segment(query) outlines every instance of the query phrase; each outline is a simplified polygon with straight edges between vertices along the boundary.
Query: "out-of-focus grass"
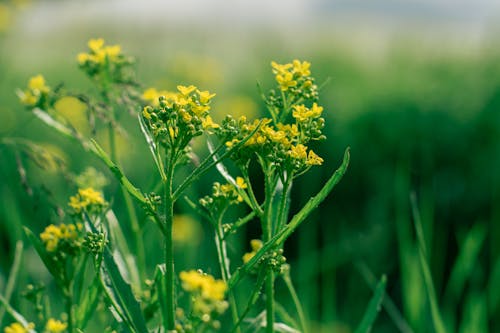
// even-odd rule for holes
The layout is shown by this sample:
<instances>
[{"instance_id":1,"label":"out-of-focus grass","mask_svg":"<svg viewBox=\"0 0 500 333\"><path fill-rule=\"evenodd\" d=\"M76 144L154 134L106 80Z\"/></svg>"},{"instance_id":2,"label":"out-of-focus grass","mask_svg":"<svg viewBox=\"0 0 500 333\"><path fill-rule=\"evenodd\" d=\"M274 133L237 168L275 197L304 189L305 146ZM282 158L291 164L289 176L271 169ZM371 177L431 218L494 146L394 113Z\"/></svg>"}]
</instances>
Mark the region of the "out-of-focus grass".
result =
<instances>
[{"instance_id":1,"label":"out-of-focus grass","mask_svg":"<svg viewBox=\"0 0 500 333\"><path fill-rule=\"evenodd\" d=\"M139 58L139 72L143 81L159 88L173 88L178 83L193 83L217 93L213 106L221 118L226 113L248 113L263 110L255 84L257 79L264 87L270 85L270 60L308 59L320 83L330 78L321 95L326 112L328 144L319 144L318 154L325 158L325 165L296 183L293 199L298 207L320 188L338 162L338 157L345 146L351 146L351 166L335 193L286 245L294 279L308 319L318 324L314 331L350 332L361 319L372 291L352 263L362 261L377 276L387 274L387 293L415 332L432 331L431 309L421 268L409 197L410 191L416 193L428 263L438 306L448 332L500 331L500 288L497 283L500 269L500 67L498 51L492 50L470 55L424 52L415 45L407 44L388 47L382 60L375 61L348 48L337 47L329 40L312 40L297 48L261 35L249 40L245 56L232 61L226 59L244 52L231 51L232 44L218 41L215 46L195 47L190 44L197 41L176 37L168 46L155 44L155 39L132 36L130 41L116 32L114 40ZM74 57L89 36L79 31L81 38L56 36L59 41L74 40L45 51L40 40L27 49L37 49L36 62L31 54L18 56L12 39L0 40L7 48L2 49L0 63L0 139L19 137L54 146L65 153L66 169L40 171L23 153L7 145L0 145L0 234L2 250L0 257L0 293L5 286L16 240L22 238L21 224L39 232L53 220L60 219L58 206L65 205L71 189L66 178L90 164L104 171L102 165L76 145L54 134L38 122L17 103L14 93L32 74L43 73L53 86L62 81L69 86L89 89L86 80L76 69ZM154 186L150 176L153 165L147 156L135 119L124 115L123 149L128 155L124 167L132 180ZM179 269L199 267L210 273L217 265L209 228L201 223L196 244L178 244L187 255L176 258ZM19 286L44 276L28 250L18 282ZM144 234L148 239L148 264L160 262L156 254L161 242L151 226L146 225ZM396 331L396 324L383 312L375 324L374 331ZM213 178L203 180L190 194L195 198L205 195ZM19 165L24 167L32 194L28 194L20 184ZM277 292L283 305L291 308L291 301L284 287L278 286ZM16 307L30 312L18 289L12 298ZM118 188L114 182L105 189L107 197L113 197ZM242 240L231 251L241 253L249 242ZM258 227L248 226L248 238L258 236ZM117 197L114 202L116 212L123 211L123 202ZM190 213L187 206L179 213ZM234 254L232 261L242 260ZM26 62L21 67L19 57Z\"/></svg>"}]
</instances>

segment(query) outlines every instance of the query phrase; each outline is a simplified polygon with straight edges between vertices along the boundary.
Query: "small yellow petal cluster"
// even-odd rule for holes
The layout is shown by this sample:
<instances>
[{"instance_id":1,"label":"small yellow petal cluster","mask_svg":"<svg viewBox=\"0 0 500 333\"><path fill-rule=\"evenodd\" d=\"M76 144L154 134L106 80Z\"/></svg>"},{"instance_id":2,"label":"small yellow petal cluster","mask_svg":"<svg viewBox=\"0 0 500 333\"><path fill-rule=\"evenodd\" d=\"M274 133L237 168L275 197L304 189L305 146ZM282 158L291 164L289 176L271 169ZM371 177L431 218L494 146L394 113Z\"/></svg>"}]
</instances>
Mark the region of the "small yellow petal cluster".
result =
<instances>
[{"instance_id":1,"label":"small yellow petal cluster","mask_svg":"<svg viewBox=\"0 0 500 333\"><path fill-rule=\"evenodd\" d=\"M79 189L77 195L70 197L70 201L68 204L76 213L80 213L84 210L93 210L98 211L103 208L106 204L101 192L95 190L91 187L83 189Z\"/></svg>"},{"instance_id":2,"label":"small yellow petal cluster","mask_svg":"<svg viewBox=\"0 0 500 333\"><path fill-rule=\"evenodd\" d=\"M35 326L33 323L29 323L26 327L19 323L15 322L16 323L13 323L7 327L4 328L4 333L28 333L30 329L31 330L35 328Z\"/></svg>"},{"instance_id":3,"label":"small yellow petal cluster","mask_svg":"<svg viewBox=\"0 0 500 333\"><path fill-rule=\"evenodd\" d=\"M42 99L42 98L47 96L51 89L47 85L45 79L42 75L37 75L30 78L28 82L28 86L26 90L20 93L20 99L23 104L30 106L34 106L38 104Z\"/></svg>"},{"instance_id":4,"label":"small yellow petal cluster","mask_svg":"<svg viewBox=\"0 0 500 333\"><path fill-rule=\"evenodd\" d=\"M45 330L49 333L60 333L66 330L67 326L68 326L67 323L64 323L58 320L56 320L52 318L50 318L47 322L45 328Z\"/></svg>"},{"instance_id":5,"label":"small yellow petal cluster","mask_svg":"<svg viewBox=\"0 0 500 333\"><path fill-rule=\"evenodd\" d=\"M175 92L173 92L165 90L158 90L155 88L149 88L144 91L142 95L142 99L152 106L159 106L159 97L164 96L166 100L171 100L176 99L178 94ZM147 118L146 114L145 117Z\"/></svg>"},{"instance_id":6,"label":"small yellow petal cluster","mask_svg":"<svg viewBox=\"0 0 500 333\"><path fill-rule=\"evenodd\" d=\"M276 81L279 85L282 91L287 91L290 87L294 87L303 84L310 84L310 81L306 78L311 74L310 69L310 63L306 61L293 60L292 63L283 64L279 64L275 62L271 62L272 69L275 76Z\"/></svg>"},{"instance_id":7,"label":"small yellow petal cluster","mask_svg":"<svg viewBox=\"0 0 500 333\"><path fill-rule=\"evenodd\" d=\"M318 118L322 115L323 107L319 106L315 103L313 103L312 107L308 108L304 105L297 105L293 107L292 117L293 116L299 122L305 122L312 119Z\"/></svg>"},{"instance_id":8,"label":"small yellow petal cluster","mask_svg":"<svg viewBox=\"0 0 500 333\"><path fill-rule=\"evenodd\" d=\"M79 238L79 233L82 229L82 225L79 223L75 224L62 224L58 226L52 224L46 227L44 231L40 234L40 238L44 244L47 251L52 252L56 251L60 243L64 241L70 243L75 241Z\"/></svg>"},{"instance_id":9,"label":"small yellow petal cluster","mask_svg":"<svg viewBox=\"0 0 500 333\"><path fill-rule=\"evenodd\" d=\"M100 38L96 39L91 39L88 43L89 53L79 53L77 56L78 63L81 65L88 63L100 64L104 64L106 61L113 62L117 61L122 54L120 45L105 45L104 39Z\"/></svg>"},{"instance_id":10,"label":"small yellow petal cluster","mask_svg":"<svg viewBox=\"0 0 500 333\"><path fill-rule=\"evenodd\" d=\"M181 280L183 289L189 292L195 293L199 294L202 298L209 300L220 301L224 299L224 295L227 290L227 284L222 280L216 280L213 276L194 270L184 271L180 273L180 280Z\"/></svg>"},{"instance_id":11,"label":"small yellow petal cluster","mask_svg":"<svg viewBox=\"0 0 500 333\"><path fill-rule=\"evenodd\" d=\"M308 153L307 151L307 146L306 146L302 144L297 144L296 146L292 146L292 147L289 152L290 157L296 160L300 161L304 161L307 166L320 165L323 163L323 159L311 150L310 149Z\"/></svg>"},{"instance_id":12,"label":"small yellow petal cluster","mask_svg":"<svg viewBox=\"0 0 500 333\"><path fill-rule=\"evenodd\" d=\"M254 257L257 252L257 251L261 249L263 245L262 241L258 239L252 239L250 242L251 247L252 251L250 252L245 253L242 258L243 262L246 263L252 258Z\"/></svg>"}]
</instances>

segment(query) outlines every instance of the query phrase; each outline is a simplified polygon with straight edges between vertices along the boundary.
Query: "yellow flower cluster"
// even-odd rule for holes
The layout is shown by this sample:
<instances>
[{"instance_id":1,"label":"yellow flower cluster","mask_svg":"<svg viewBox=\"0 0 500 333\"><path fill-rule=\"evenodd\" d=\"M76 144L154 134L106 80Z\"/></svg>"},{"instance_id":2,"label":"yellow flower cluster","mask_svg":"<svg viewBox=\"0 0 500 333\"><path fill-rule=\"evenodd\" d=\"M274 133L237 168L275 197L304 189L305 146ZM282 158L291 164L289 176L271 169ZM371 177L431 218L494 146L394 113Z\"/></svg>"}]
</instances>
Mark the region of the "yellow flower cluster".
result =
<instances>
[{"instance_id":1,"label":"yellow flower cluster","mask_svg":"<svg viewBox=\"0 0 500 333\"><path fill-rule=\"evenodd\" d=\"M192 85L188 86L178 85L177 92L161 91L151 88L144 91L142 98L150 104L144 108L142 114L147 121L152 133L160 142L166 146L170 146L185 147L193 137L201 135L204 130L209 132L219 127L208 114L210 109L210 102L215 95L207 91L201 91Z\"/></svg>"},{"instance_id":2,"label":"yellow flower cluster","mask_svg":"<svg viewBox=\"0 0 500 333\"><path fill-rule=\"evenodd\" d=\"M194 270L188 271L182 271L180 274L180 280L181 280L183 289L189 292L199 294L201 297L209 300L220 301L224 299L224 295L227 290L227 286L225 282L221 280L216 280L213 276Z\"/></svg>"},{"instance_id":3,"label":"yellow flower cluster","mask_svg":"<svg viewBox=\"0 0 500 333\"><path fill-rule=\"evenodd\" d=\"M27 90L24 91L19 94L20 99L23 104L30 106L35 106L40 104L47 96L51 89L47 85L45 79L42 75L36 75L36 76L29 78Z\"/></svg>"},{"instance_id":4,"label":"yellow flower cluster","mask_svg":"<svg viewBox=\"0 0 500 333\"><path fill-rule=\"evenodd\" d=\"M47 322L45 328L45 330L49 333L61 333L66 330L67 326L68 326L67 323L64 323L58 320L56 320L52 318L50 318Z\"/></svg>"},{"instance_id":5,"label":"yellow flower cluster","mask_svg":"<svg viewBox=\"0 0 500 333\"><path fill-rule=\"evenodd\" d=\"M312 85L311 81L306 78L311 74L310 69L310 63L306 61L293 60L292 63L283 64L279 64L273 61L271 64L276 81L279 85L282 91L287 91L291 87L295 87L302 84L307 85Z\"/></svg>"},{"instance_id":6,"label":"yellow flower cluster","mask_svg":"<svg viewBox=\"0 0 500 333\"><path fill-rule=\"evenodd\" d=\"M74 246L79 237L79 233L83 228L82 224L78 223L76 224L62 224L58 226L52 224L46 227L44 231L40 234L40 238L44 244L47 251L52 252L56 251L60 244L63 242L69 243L69 244Z\"/></svg>"},{"instance_id":7,"label":"yellow flower cluster","mask_svg":"<svg viewBox=\"0 0 500 333\"><path fill-rule=\"evenodd\" d=\"M29 323L26 327L19 323L15 322L16 323L13 323L7 327L4 328L4 333L28 333L30 329L31 330L35 328L35 326L33 323Z\"/></svg>"},{"instance_id":8,"label":"yellow flower cluster","mask_svg":"<svg viewBox=\"0 0 500 333\"><path fill-rule=\"evenodd\" d=\"M97 39L91 39L88 43L89 53L78 53L77 57L78 62L81 66L89 62L97 64L104 64L106 61L113 62L117 61L122 54L120 45L105 45L105 39L99 38Z\"/></svg>"},{"instance_id":9,"label":"yellow flower cluster","mask_svg":"<svg viewBox=\"0 0 500 333\"><path fill-rule=\"evenodd\" d=\"M308 121L312 119L318 118L322 115L323 107L318 106L315 102L310 109L305 106L306 105L297 105L293 107L293 109L292 116L299 122L304 122Z\"/></svg>"},{"instance_id":10,"label":"yellow flower cluster","mask_svg":"<svg viewBox=\"0 0 500 333\"><path fill-rule=\"evenodd\" d=\"M252 250L253 251L245 253L242 258L244 264L251 260L250 259L254 257L257 252L257 251L261 249L263 245L262 241L258 239L253 239L250 241L250 245Z\"/></svg>"},{"instance_id":11,"label":"yellow flower cluster","mask_svg":"<svg viewBox=\"0 0 500 333\"><path fill-rule=\"evenodd\" d=\"M71 196L68 204L76 213L80 213L85 210L89 211L98 212L107 205L103 197L101 192L95 190L91 187L83 189L79 189L77 194L75 196Z\"/></svg>"},{"instance_id":12,"label":"yellow flower cluster","mask_svg":"<svg viewBox=\"0 0 500 333\"><path fill-rule=\"evenodd\" d=\"M323 159L311 150L310 149L308 154L307 151L307 147L302 144L297 144L296 146L292 146L288 153L293 159L301 161L304 161L306 165L312 166L313 165L320 165L323 163Z\"/></svg>"}]
</instances>

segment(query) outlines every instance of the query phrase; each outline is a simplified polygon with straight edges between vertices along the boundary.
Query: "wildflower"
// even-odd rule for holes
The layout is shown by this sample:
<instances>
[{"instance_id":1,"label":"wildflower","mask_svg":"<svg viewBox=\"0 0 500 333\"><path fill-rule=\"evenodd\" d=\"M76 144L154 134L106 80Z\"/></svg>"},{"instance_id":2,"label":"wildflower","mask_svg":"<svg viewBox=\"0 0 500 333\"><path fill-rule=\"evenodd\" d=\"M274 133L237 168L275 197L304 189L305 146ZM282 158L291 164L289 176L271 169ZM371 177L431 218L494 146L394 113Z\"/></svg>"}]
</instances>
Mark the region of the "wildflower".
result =
<instances>
[{"instance_id":1,"label":"wildflower","mask_svg":"<svg viewBox=\"0 0 500 333\"><path fill-rule=\"evenodd\" d=\"M308 154L307 160L306 163L308 165L320 165L323 163L323 159L316 154L311 150L310 150Z\"/></svg>"},{"instance_id":2,"label":"wildflower","mask_svg":"<svg viewBox=\"0 0 500 333\"><path fill-rule=\"evenodd\" d=\"M257 252L257 251L261 249L263 245L262 241L258 239L252 239L250 242L251 247L252 251L250 252L245 253L242 258L243 262L246 263L252 258L254 257Z\"/></svg>"},{"instance_id":3,"label":"wildflower","mask_svg":"<svg viewBox=\"0 0 500 333\"><path fill-rule=\"evenodd\" d=\"M275 74L280 74L288 72L292 67L292 64L289 63L285 64L279 64L273 61L271 63L273 70L274 75Z\"/></svg>"},{"instance_id":4,"label":"wildflower","mask_svg":"<svg viewBox=\"0 0 500 333\"><path fill-rule=\"evenodd\" d=\"M307 158L307 147L302 144L297 144L296 146L292 146L289 152L289 154L293 159L304 160Z\"/></svg>"},{"instance_id":5,"label":"wildflower","mask_svg":"<svg viewBox=\"0 0 500 333\"><path fill-rule=\"evenodd\" d=\"M47 252L55 252L59 246L61 242L65 242L71 245L76 245L75 242L79 237L78 232L82 229L82 225L78 223L79 224L64 224L57 226L52 224L46 227L44 231L40 234L40 238L45 245Z\"/></svg>"},{"instance_id":6,"label":"wildflower","mask_svg":"<svg viewBox=\"0 0 500 333\"><path fill-rule=\"evenodd\" d=\"M7 327L4 328L4 333L28 333L30 329L31 330L34 329L35 325L33 323L29 323L27 326L23 326L23 325L17 322L13 323Z\"/></svg>"},{"instance_id":7,"label":"wildflower","mask_svg":"<svg viewBox=\"0 0 500 333\"><path fill-rule=\"evenodd\" d=\"M237 177L235 183L236 181L236 186L241 189L247 189L248 187L246 183L245 182L244 178L240 177Z\"/></svg>"},{"instance_id":8,"label":"wildflower","mask_svg":"<svg viewBox=\"0 0 500 333\"><path fill-rule=\"evenodd\" d=\"M200 296L208 300L219 301L224 299L224 295L227 290L227 284L221 280L217 280L212 276L196 270L192 270L190 271L184 271L180 273L180 277L182 284L183 289L189 292L199 293Z\"/></svg>"},{"instance_id":9,"label":"wildflower","mask_svg":"<svg viewBox=\"0 0 500 333\"><path fill-rule=\"evenodd\" d=\"M298 73L301 76L308 76L311 74L310 67L311 64L309 62L305 61L302 62L298 60L294 60L293 63L293 69L294 73Z\"/></svg>"},{"instance_id":10,"label":"wildflower","mask_svg":"<svg viewBox=\"0 0 500 333\"><path fill-rule=\"evenodd\" d=\"M178 85L177 88L180 93L184 96L189 96L192 92L196 90L196 87L194 85L186 86Z\"/></svg>"},{"instance_id":11,"label":"wildflower","mask_svg":"<svg viewBox=\"0 0 500 333\"><path fill-rule=\"evenodd\" d=\"M276 80L280 86L281 90L284 91L288 90L291 87L293 87L297 85L297 81L294 80L293 75L292 73L287 72L285 73L276 75Z\"/></svg>"},{"instance_id":12,"label":"wildflower","mask_svg":"<svg viewBox=\"0 0 500 333\"><path fill-rule=\"evenodd\" d=\"M211 117L212 116L206 116L202 121L202 127L207 130L218 128L219 128L219 125L214 122Z\"/></svg>"},{"instance_id":13,"label":"wildflower","mask_svg":"<svg viewBox=\"0 0 500 333\"><path fill-rule=\"evenodd\" d=\"M77 195L70 197L70 202L67 204L76 212L74 213L79 213L84 210L90 210L94 209L98 211L104 207L106 203L101 193L97 191L90 187L83 189L79 189Z\"/></svg>"},{"instance_id":14,"label":"wildflower","mask_svg":"<svg viewBox=\"0 0 500 333\"><path fill-rule=\"evenodd\" d=\"M293 107L293 110L292 115L297 121L301 122L305 122L311 119L317 118L321 116L323 109L324 108L319 106L315 103L313 103L313 105L310 110L309 108L308 108L304 105L297 105Z\"/></svg>"},{"instance_id":15,"label":"wildflower","mask_svg":"<svg viewBox=\"0 0 500 333\"><path fill-rule=\"evenodd\" d=\"M23 104L30 106L35 106L39 104L50 92L50 88L46 84L45 78L41 75L37 75L30 78L28 82L28 89L20 93L20 99Z\"/></svg>"},{"instance_id":16,"label":"wildflower","mask_svg":"<svg viewBox=\"0 0 500 333\"><path fill-rule=\"evenodd\" d=\"M104 45L104 39L100 38L96 38L98 39L90 39L87 44L89 49L93 52L98 52Z\"/></svg>"},{"instance_id":17,"label":"wildflower","mask_svg":"<svg viewBox=\"0 0 500 333\"><path fill-rule=\"evenodd\" d=\"M197 90L197 92L199 96L200 103L204 103L205 104L209 102L217 94L210 94L209 91L201 91Z\"/></svg>"},{"instance_id":18,"label":"wildflower","mask_svg":"<svg viewBox=\"0 0 500 333\"><path fill-rule=\"evenodd\" d=\"M45 328L45 330L49 333L60 333L66 330L67 326L68 326L67 323L64 323L58 320L56 320L52 318L50 318L47 322Z\"/></svg>"}]
</instances>

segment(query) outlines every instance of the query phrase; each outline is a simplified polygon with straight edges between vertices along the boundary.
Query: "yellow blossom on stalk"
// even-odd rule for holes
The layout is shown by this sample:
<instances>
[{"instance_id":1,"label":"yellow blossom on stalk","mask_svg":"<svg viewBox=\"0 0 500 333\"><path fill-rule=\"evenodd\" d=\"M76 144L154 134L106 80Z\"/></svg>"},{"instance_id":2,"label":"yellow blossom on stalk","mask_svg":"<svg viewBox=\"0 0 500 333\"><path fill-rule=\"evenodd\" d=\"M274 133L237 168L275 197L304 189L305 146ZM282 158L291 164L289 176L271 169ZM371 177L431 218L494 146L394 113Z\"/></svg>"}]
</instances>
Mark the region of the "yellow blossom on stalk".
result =
<instances>
[{"instance_id":1,"label":"yellow blossom on stalk","mask_svg":"<svg viewBox=\"0 0 500 333\"><path fill-rule=\"evenodd\" d=\"M35 328L35 327L34 323L29 323L26 327L21 324L17 322L16 322L14 323L13 323L7 327L4 328L4 333L28 333L30 329L31 330Z\"/></svg>"},{"instance_id":2,"label":"yellow blossom on stalk","mask_svg":"<svg viewBox=\"0 0 500 333\"><path fill-rule=\"evenodd\" d=\"M66 225L64 224L57 226L52 224L46 227L44 231L40 234L40 238L45 245L47 252L54 252L57 248L60 242L64 240L67 241L75 241L78 237L78 232L84 227L79 223L77 224L70 224Z\"/></svg>"},{"instance_id":3,"label":"yellow blossom on stalk","mask_svg":"<svg viewBox=\"0 0 500 333\"><path fill-rule=\"evenodd\" d=\"M82 210L91 208L92 207L98 208L104 206L106 203L103 197L101 192L95 190L91 187L83 189L79 189L77 195L70 197L70 202L67 204L74 209L76 213L80 213Z\"/></svg>"},{"instance_id":4,"label":"yellow blossom on stalk","mask_svg":"<svg viewBox=\"0 0 500 333\"><path fill-rule=\"evenodd\" d=\"M285 64L279 64L273 61L272 60L271 64L273 71L274 74L280 74L288 72L292 67L292 64L289 63Z\"/></svg>"},{"instance_id":5,"label":"yellow blossom on stalk","mask_svg":"<svg viewBox=\"0 0 500 333\"><path fill-rule=\"evenodd\" d=\"M37 75L29 79L28 87L30 90L42 92L47 92L50 90L48 86L46 84L45 78L41 75Z\"/></svg>"},{"instance_id":6,"label":"yellow blossom on stalk","mask_svg":"<svg viewBox=\"0 0 500 333\"><path fill-rule=\"evenodd\" d=\"M47 332L52 333L60 333L66 330L67 326L67 323L64 323L58 320L56 320L52 318L50 318L47 322L45 328Z\"/></svg>"},{"instance_id":7,"label":"yellow blossom on stalk","mask_svg":"<svg viewBox=\"0 0 500 333\"><path fill-rule=\"evenodd\" d=\"M202 127L207 130L218 128L219 128L219 125L215 123L211 117L211 116L207 115L202 121Z\"/></svg>"},{"instance_id":8,"label":"yellow blossom on stalk","mask_svg":"<svg viewBox=\"0 0 500 333\"><path fill-rule=\"evenodd\" d=\"M307 157L307 147L302 144L297 144L296 146L292 146L289 152L290 156L295 159L300 159L300 160L304 159L304 161Z\"/></svg>"},{"instance_id":9,"label":"yellow blossom on stalk","mask_svg":"<svg viewBox=\"0 0 500 333\"><path fill-rule=\"evenodd\" d=\"M323 163L323 159L311 150L310 150L308 154L307 160L306 163L308 165L320 165Z\"/></svg>"},{"instance_id":10,"label":"yellow blossom on stalk","mask_svg":"<svg viewBox=\"0 0 500 333\"><path fill-rule=\"evenodd\" d=\"M102 38L98 38L96 39L90 39L87 44L89 49L94 52L98 52L104 45L104 39Z\"/></svg>"},{"instance_id":11,"label":"yellow blossom on stalk","mask_svg":"<svg viewBox=\"0 0 500 333\"><path fill-rule=\"evenodd\" d=\"M300 62L300 61L296 59L294 60L293 61L293 71L301 76L308 76L311 74L310 67L311 64L310 63L306 61Z\"/></svg>"},{"instance_id":12,"label":"yellow blossom on stalk","mask_svg":"<svg viewBox=\"0 0 500 333\"><path fill-rule=\"evenodd\" d=\"M180 273L180 280L181 280L183 289L189 292L199 292L202 297L209 300L219 301L224 299L224 295L227 289L227 284L222 280L216 280L213 276L194 270L184 271Z\"/></svg>"},{"instance_id":13,"label":"yellow blossom on stalk","mask_svg":"<svg viewBox=\"0 0 500 333\"><path fill-rule=\"evenodd\" d=\"M201 91L197 90L199 97L200 103L206 104L207 103L216 95L215 93L211 95L209 91Z\"/></svg>"},{"instance_id":14,"label":"yellow blossom on stalk","mask_svg":"<svg viewBox=\"0 0 500 333\"><path fill-rule=\"evenodd\" d=\"M241 177L237 176L235 182L236 182L236 186L241 189L247 189L248 187L243 177Z\"/></svg>"},{"instance_id":15,"label":"yellow blossom on stalk","mask_svg":"<svg viewBox=\"0 0 500 333\"><path fill-rule=\"evenodd\" d=\"M293 109L292 116L300 122L304 122L310 119L317 118L322 115L323 107L319 106L315 103L314 102L312 106L309 110L305 105L297 105L293 107Z\"/></svg>"},{"instance_id":16,"label":"yellow blossom on stalk","mask_svg":"<svg viewBox=\"0 0 500 333\"><path fill-rule=\"evenodd\" d=\"M184 96L188 96L189 95L194 91L196 90L196 87L194 85L186 86L178 85L177 88L180 93Z\"/></svg>"},{"instance_id":17,"label":"yellow blossom on stalk","mask_svg":"<svg viewBox=\"0 0 500 333\"><path fill-rule=\"evenodd\" d=\"M293 75L292 73L287 72L285 73L276 75L276 80L280 86L281 90L284 91L288 90L291 87L293 87L297 85L297 81L294 80Z\"/></svg>"},{"instance_id":18,"label":"yellow blossom on stalk","mask_svg":"<svg viewBox=\"0 0 500 333\"><path fill-rule=\"evenodd\" d=\"M252 250L253 251L244 254L242 258L243 262L246 263L252 258L254 257L257 252L257 251L261 249L263 245L262 241L258 239L252 239L250 242L250 243Z\"/></svg>"}]
</instances>

